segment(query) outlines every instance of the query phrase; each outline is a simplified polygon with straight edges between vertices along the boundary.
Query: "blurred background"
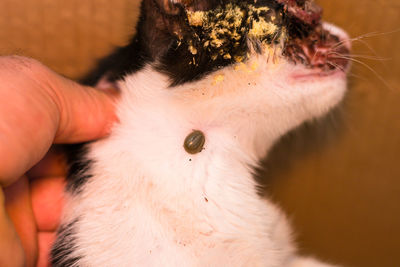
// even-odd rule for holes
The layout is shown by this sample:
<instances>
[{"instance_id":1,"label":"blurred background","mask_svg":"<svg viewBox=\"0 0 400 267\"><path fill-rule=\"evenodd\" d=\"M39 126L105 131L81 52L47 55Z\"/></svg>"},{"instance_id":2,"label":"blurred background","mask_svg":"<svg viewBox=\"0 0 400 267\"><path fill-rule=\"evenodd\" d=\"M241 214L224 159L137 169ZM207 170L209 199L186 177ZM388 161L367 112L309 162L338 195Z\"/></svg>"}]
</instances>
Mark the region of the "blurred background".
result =
<instances>
[{"instance_id":1,"label":"blurred background","mask_svg":"<svg viewBox=\"0 0 400 267\"><path fill-rule=\"evenodd\" d=\"M324 7L325 19L347 30L351 36L359 40L353 42L354 59L361 62L354 62L349 79L349 91L343 105L323 120L307 124L284 138L275 147L264 163L265 169L259 174L264 193L282 206L292 220L302 253L316 256L322 259L347 266L361 267L400 267L400 43L400 0L319 0L318 3ZM125 44L134 31L139 5L139 0L0 0L0 55L16 54L28 56L38 59L56 71L70 78L76 79L83 76L95 64L96 60L111 51L115 46Z\"/></svg>"}]
</instances>

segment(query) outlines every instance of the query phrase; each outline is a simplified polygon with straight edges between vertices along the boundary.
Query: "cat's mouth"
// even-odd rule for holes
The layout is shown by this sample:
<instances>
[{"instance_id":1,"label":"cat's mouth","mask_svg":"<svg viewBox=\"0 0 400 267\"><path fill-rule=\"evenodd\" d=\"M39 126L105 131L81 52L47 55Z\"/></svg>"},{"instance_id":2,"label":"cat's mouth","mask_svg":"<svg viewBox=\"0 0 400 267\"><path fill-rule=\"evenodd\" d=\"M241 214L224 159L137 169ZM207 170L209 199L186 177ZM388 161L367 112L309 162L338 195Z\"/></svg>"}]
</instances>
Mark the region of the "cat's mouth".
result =
<instances>
[{"instance_id":1,"label":"cat's mouth","mask_svg":"<svg viewBox=\"0 0 400 267\"><path fill-rule=\"evenodd\" d=\"M292 62L296 64L304 64L307 68L316 69L326 72L330 72L335 70L345 72L348 70L350 49L347 45L346 40L336 35L325 29L322 24L318 24L313 30L308 32L306 36L300 36L290 37L285 47L283 54Z\"/></svg>"},{"instance_id":2,"label":"cat's mouth","mask_svg":"<svg viewBox=\"0 0 400 267\"><path fill-rule=\"evenodd\" d=\"M333 30L333 27L321 21L322 9L311 0L276 0L284 5L284 8L289 17L288 28L288 37L282 54L290 61L295 64L301 64L312 70L311 73L315 73L321 76L326 76L338 72L347 73L349 66L350 45L348 43L348 36L344 33Z\"/></svg>"}]
</instances>

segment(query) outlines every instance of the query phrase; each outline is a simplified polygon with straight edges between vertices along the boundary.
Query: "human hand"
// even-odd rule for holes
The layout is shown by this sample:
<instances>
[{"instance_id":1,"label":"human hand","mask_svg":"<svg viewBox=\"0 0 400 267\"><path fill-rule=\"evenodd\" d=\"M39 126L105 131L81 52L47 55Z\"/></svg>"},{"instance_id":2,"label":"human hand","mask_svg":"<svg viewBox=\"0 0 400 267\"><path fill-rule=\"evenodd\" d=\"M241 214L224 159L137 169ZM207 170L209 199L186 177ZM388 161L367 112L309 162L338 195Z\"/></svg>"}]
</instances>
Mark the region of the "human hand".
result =
<instances>
[{"instance_id":1,"label":"human hand","mask_svg":"<svg viewBox=\"0 0 400 267\"><path fill-rule=\"evenodd\" d=\"M67 143L82 142L100 138L106 135L115 119L113 102L115 96L86 87L77 84L56 74L35 60L21 57L12 56L10 57L0 57L0 214L0 266L35 266L39 259L39 264L43 266L49 263L46 254L53 238L51 233L55 230L59 219L62 200L63 180L63 162L53 153L28 173L34 180L29 181L25 173L41 160L49 150L53 143Z\"/></svg>"},{"instance_id":2,"label":"human hand","mask_svg":"<svg viewBox=\"0 0 400 267\"><path fill-rule=\"evenodd\" d=\"M22 246L25 259L26 266L33 266L42 267L49 266L49 253L52 245L55 239L55 233L59 224L63 203L63 199L65 175L66 166L62 150L56 147L52 147L45 157L29 171L10 186L6 187L4 191L5 195L5 208L20 241ZM0 253L0 257L4 257L0 262L6 260L8 264L0 264L0 266L9 266L13 266L15 258L9 258L9 255ZM9 260L14 260L10 265ZM0 221L4 218L0 216Z\"/></svg>"}]
</instances>

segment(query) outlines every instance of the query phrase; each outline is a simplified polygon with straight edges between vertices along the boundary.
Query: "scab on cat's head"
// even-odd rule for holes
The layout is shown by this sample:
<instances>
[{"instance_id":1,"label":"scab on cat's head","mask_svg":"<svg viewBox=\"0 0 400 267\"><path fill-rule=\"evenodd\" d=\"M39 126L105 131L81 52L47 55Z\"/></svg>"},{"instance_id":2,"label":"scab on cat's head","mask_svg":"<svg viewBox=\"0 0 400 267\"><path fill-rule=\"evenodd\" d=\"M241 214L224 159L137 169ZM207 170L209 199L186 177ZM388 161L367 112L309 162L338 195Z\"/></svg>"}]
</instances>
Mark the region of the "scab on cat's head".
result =
<instances>
[{"instance_id":1,"label":"scab on cat's head","mask_svg":"<svg viewBox=\"0 0 400 267\"><path fill-rule=\"evenodd\" d=\"M184 73L178 76L186 79L177 79L176 84L194 79L219 68L247 60L252 53L264 54L273 51L273 58L281 57L294 64L298 64L311 68L327 71L337 68L346 69L348 62L330 56L335 54L346 55L350 51L344 46L335 46L342 40L330 32L324 29L321 18L322 9L311 0L156 0L146 0L155 3L158 12L154 17L156 22L148 27L156 28L151 37L147 41L156 43L148 46L154 47L152 57L161 59L161 65L176 66L174 70L166 70L167 73ZM320 53L324 50L330 53Z\"/></svg>"},{"instance_id":2,"label":"scab on cat's head","mask_svg":"<svg viewBox=\"0 0 400 267\"><path fill-rule=\"evenodd\" d=\"M198 65L201 56L206 55L213 61L221 61L227 63L236 62L240 62L245 59L248 51L249 41L257 50L261 50L262 46L266 45L283 43L286 37L286 30L284 20L284 16L283 5L273 1L200 1L158 0L164 7L164 11L170 15L181 16L184 22L178 27L174 27L175 29L173 33L178 40L178 46L185 45L193 57L191 64Z\"/></svg>"}]
</instances>

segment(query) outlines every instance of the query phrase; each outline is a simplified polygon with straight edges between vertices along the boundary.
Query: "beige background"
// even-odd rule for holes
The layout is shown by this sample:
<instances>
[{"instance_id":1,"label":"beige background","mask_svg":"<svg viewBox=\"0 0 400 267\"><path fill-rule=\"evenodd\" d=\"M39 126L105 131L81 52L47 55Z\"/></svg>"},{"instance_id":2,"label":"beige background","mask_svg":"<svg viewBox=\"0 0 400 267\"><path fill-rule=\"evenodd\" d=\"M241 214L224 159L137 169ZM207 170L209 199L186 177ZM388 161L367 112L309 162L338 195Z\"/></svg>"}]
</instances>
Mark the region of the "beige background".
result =
<instances>
[{"instance_id":1,"label":"beige background","mask_svg":"<svg viewBox=\"0 0 400 267\"><path fill-rule=\"evenodd\" d=\"M391 32L400 29L400 0L319 0L320 4L325 8L325 18L346 29L354 37L377 31L377 36L364 38L362 42L353 42L355 55L377 56L385 59L380 61L357 58L370 66L374 70L355 62L350 79L350 89L344 105L324 122L317 125L304 127L295 134L288 135L275 149L265 164L266 168L261 174L267 193L280 204L291 215L302 251L346 266L385 267L400 266L400 55L400 32ZM94 64L96 59L110 51L114 46L124 44L133 32L133 25L136 20L138 0L0 0L0 54L18 54L31 56L40 60L60 73L72 78L79 78Z\"/></svg>"}]
</instances>

